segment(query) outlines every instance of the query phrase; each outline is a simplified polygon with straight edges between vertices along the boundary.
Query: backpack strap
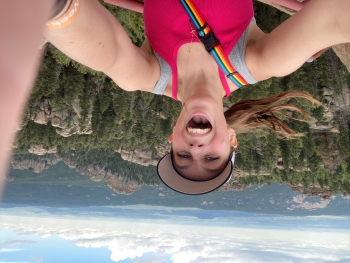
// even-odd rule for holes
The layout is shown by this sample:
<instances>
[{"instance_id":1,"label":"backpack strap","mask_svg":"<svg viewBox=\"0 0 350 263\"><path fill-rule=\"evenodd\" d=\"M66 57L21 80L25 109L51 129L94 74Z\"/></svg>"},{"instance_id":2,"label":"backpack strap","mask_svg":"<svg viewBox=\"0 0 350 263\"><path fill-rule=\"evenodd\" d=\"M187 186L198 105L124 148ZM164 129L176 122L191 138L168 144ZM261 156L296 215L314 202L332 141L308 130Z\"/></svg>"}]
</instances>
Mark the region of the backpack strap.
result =
<instances>
[{"instance_id":1,"label":"backpack strap","mask_svg":"<svg viewBox=\"0 0 350 263\"><path fill-rule=\"evenodd\" d=\"M248 83L235 69L230 62L221 45L219 40L216 37L213 30L212 30L199 11L192 1L193 0L180 0L180 1L190 18L190 20L196 29L200 41L204 44L205 48L213 57L226 76L235 83L237 87L241 87L248 84Z\"/></svg>"}]
</instances>

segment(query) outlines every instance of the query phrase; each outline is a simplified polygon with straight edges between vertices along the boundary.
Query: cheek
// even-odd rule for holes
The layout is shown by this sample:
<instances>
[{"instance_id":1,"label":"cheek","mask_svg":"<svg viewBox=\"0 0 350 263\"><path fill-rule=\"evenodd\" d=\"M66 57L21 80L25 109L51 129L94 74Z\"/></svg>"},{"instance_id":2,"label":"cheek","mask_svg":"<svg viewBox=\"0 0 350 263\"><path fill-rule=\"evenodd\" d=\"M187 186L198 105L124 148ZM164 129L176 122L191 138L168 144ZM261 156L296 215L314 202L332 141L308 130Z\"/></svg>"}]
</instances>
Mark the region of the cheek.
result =
<instances>
[{"instance_id":1,"label":"cheek","mask_svg":"<svg viewBox=\"0 0 350 263\"><path fill-rule=\"evenodd\" d=\"M173 137L176 138L180 137L182 132L181 133L181 128L179 124L177 122L173 128Z\"/></svg>"},{"instance_id":2,"label":"cheek","mask_svg":"<svg viewBox=\"0 0 350 263\"><path fill-rule=\"evenodd\" d=\"M174 148L177 148L184 144L184 138L182 132L182 131L179 126L175 126L173 130L173 139L172 143Z\"/></svg>"},{"instance_id":3,"label":"cheek","mask_svg":"<svg viewBox=\"0 0 350 263\"><path fill-rule=\"evenodd\" d=\"M230 144L229 140L228 135L227 133L220 133L222 134L217 134L217 135L213 141L212 144L213 150L223 152L229 152L230 148Z\"/></svg>"},{"instance_id":4,"label":"cheek","mask_svg":"<svg viewBox=\"0 0 350 263\"><path fill-rule=\"evenodd\" d=\"M176 122L174 127L173 128L173 132L174 138L176 137L178 138L183 137L183 136L182 132L183 134L184 129L186 126L184 119L185 119L183 115L185 114L182 111L178 118Z\"/></svg>"}]
</instances>

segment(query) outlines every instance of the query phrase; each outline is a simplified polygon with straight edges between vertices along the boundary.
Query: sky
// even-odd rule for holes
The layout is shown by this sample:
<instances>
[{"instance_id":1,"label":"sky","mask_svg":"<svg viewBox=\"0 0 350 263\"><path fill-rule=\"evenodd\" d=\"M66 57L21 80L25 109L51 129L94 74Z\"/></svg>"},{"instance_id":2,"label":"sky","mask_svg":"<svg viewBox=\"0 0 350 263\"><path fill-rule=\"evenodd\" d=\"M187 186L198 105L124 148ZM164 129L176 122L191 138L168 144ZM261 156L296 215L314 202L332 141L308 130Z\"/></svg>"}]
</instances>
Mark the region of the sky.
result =
<instances>
[{"instance_id":1,"label":"sky","mask_svg":"<svg viewBox=\"0 0 350 263\"><path fill-rule=\"evenodd\" d=\"M160 263L167 262L181 263L252 262L256 263L269 262L311 262L350 262L350 218L333 216L292 217L238 213L231 217L232 225L228 224L230 218L200 219L194 215L201 212L197 208L192 211L193 216L180 215L166 216L156 219L132 218L121 215L117 217L107 217L102 214L87 212L83 215L70 215L70 209L64 209L65 213L53 213L46 209L35 207L21 207L23 208L0 209L0 263L7 262L110 262ZM143 210L157 210L160 215L164 209L169 215L169 208L142 206ZM130 209L140 209L140 207L130 207Z\"/></svg>"}]
</instances>

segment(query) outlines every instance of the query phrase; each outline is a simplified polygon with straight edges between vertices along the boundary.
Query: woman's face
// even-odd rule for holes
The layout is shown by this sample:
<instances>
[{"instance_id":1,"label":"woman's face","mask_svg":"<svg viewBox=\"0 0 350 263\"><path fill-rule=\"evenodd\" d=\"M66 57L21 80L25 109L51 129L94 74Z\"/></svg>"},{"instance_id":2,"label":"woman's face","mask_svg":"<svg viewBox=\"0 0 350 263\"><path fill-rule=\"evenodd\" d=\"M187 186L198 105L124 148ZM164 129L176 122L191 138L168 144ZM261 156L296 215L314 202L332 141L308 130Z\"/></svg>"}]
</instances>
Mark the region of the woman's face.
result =
<instances>
[{"instance_id":1,"label":"woman's face","mask_svg":"<svg viewBox=\"0 0 350 263\"><path fill-rule=\"evenodd\" d=\"M173 160L175 168L181 175L189 179L196 180L208 180L216 176L226 167L230 153L230 149L237 146L236 138L232 128L228 128L223 113L222 105L217 105L217 103L209 97L202 97L188 100L183 106L181 113L173 130L172 139Z\"/></svg>"}]
</instances>

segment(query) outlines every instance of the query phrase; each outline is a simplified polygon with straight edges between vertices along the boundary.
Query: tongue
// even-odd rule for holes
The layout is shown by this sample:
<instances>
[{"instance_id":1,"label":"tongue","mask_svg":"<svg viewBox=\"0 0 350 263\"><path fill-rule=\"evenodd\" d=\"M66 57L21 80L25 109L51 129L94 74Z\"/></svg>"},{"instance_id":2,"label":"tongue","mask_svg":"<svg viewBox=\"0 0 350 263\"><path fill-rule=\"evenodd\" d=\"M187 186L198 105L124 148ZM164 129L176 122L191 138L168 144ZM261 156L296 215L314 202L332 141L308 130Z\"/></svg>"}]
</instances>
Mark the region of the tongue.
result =
<instances>
[{"instance_id":1,"label":"tongue","mask_svg":"<svg viewBox=\"0 0 350 263\"><path fill-rule=\"evenodd\" d=\"M210 123L205 117L201 116L193 116L187 125L187 127L195 128L197 129L201 129L212 128Z\"/></svg>"},{"instance_id":2,"label":"tongue","mask_svg":"<svg viewBox=\"0 0 350 263\"><path fill-rule=\"evenodd\" d=\"M208 124L208 120L204 117L200 116L194 116L192 119L194 123L199 124Z\"/></svg>"}]
</instances>

